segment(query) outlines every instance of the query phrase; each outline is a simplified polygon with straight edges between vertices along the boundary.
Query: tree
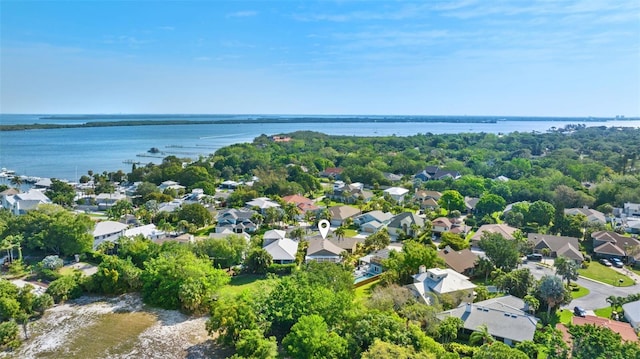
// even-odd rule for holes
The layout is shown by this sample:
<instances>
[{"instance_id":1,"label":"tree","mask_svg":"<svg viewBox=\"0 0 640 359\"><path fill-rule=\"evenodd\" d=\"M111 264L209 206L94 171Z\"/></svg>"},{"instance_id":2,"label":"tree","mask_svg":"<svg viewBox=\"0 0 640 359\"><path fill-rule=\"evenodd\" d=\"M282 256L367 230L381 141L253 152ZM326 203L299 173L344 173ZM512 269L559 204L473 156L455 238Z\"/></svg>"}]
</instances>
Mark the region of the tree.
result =
<instances>
[{"instance_id":1,"label":"tree","mask_svg":"<svg viewBox=\"0 0 640 359\"><path fill-rule=\"evenodd\" d=\"M549 317L552 309L554 309L565 301L567 291L563 284L561 278L556 276L546 275L539 280L538 291L541 297L547 304L547 317Z\"/></svg>"},{"instance_id":2,"label":"tree","mask_svg":"<svg viewBox=\"0 0 640 359\"><path fill-rule=\"evenodd\" d=\"M91 278L96 289L106 294L121 294L139 290L141 286L140 277L142 270L137 267L132 263L130 257L126 260L111 256L105 256L103 260L100 264L96 273Z\"/></svg>"},{"instance_id":3,"label":"tree","mask_svg":"<svg viewBox=\"0 0 640 359\"><path fill-rule=\"evenodd\" d=\"M245 267L247 272L252 273L262 274L266 273L268 268L273 262L273 258L265 249L261 248L253 248L249 253L245 261Z\"/></svg>"},{"instance_id":4,"label":"tree","mask_svg":"<svg viewBox=\"0 0 640 359\"><path fill-rule=\"evenodd\" d=\"M481 346L473 355L473 359L529 359L529 357L524 353L517 349L509 347L509 346L501 342L494 342L490 343L487 343Z\"/></svg>"},{"instance_id":5,"label":"tree","mask_svg":"<svg viewBox=\"0 0 640 359\"><path fill-rule=\"evenodd\" d=\"M177 214L178 220L184 220L197 226L200 228L210 224L213 220L211 213L202 205L198 203L194 203L192 204L185 204L179 209Z\"/></svg>"},{"instance_id":6,"label":"tree","mask_svg":"<svg viewBox=\"0 0 640 359\"><path fill-rule=\"evenodd\" d=\"M304 237L305 233L304 229L300 227L297 227L291 231L289 235L290 235L292 239L296 240L300 240Z\"/></svg>"},{"instance_id":7,"label":"tree","mask_svg":"<svg viewBox=\"0 0 640 359\"><path fill-rule=\"evenodd\" d=\"M20 345L19 330L18 326L15 321L8 321L0 323L0 349L5 350L9 348L16 348Z\"/></svg>"},{"instance_id":8,"label":"tree","mask_svg":"<svg viewBox=\"0 0 640 359\"><path fill-rule=\"evenodd\" d=\"M364 243L366 252L371 252L383 249L387 247L390 243L391 239L389 234L386 228L383 228L378 231L370 235L366 238Z\"/></svg>"},{"instance_id":9,"label":"tree","mask_svg":"<svg viewBox=\"0 0 640 359\"><path fill-rule=\"evenodd\" d=\"M266 328L267 324L260 312L256 310L257 303L245 293L243 293L235 298L223 297L213 302L211 306L210 317L206 323L206 329L210 335L218 334L217 342L228 345L238 341L243 331L248 330L254 330L258 331L262 334Z\"/></svg>"},{"instance_id":10,"label":"tree","mask_svg":"<svg viewBox=\"0 0 640 359\"><path fill-rule=\"evenodd\" d=\"M184 250L162 252L158 257L145 261L145 270L141 273L143 299L146 303L166 309L181 309L187 312L200 312L210 304L216 291L225 284L229 282L229 276L222 270L213 268L208 260L198 258L191 252Z\"/></svg>"},{"instance_id":11,"label":"tree","mask_svg":"<svg viewBox=\"0 0 640 359\"><path fill-rule=\"evenodd\" d=\"M383 341L377 338L364 354L360 357L363 359L435 359L435 354L420 352L416 353L412 347L403 346Z\"/></svg>"},{"instance_id":12,"label":"tree","mask_svg":"<svg viewBox=\"0 0 640 359\"><path fill-rule=\"evenodd\" d=\"M453 316L449 316L442 320L439 324L437 328L438 339L439 338L441 342L447 343L451 341L456 339L458 334L459 330L463 328L464 322L460 318Z\"/></svg>"},{"instance_id":13,"label":"tree","mask_svg":"<svg viewBox=\"0 0 640 359\"><path fill-rule=\"evenodd\" d=\"M489 343L493 343L495 340L489 332L488 328L486 324L482 324L470 335L469 340L469 344L474 345L480 343L485 344Z\"/></svg>"},{"instance_id":14,"label":"tree","mask_svg":"<svg viewBox=\"0 0 640 359\"><path fill-rule=\"evenodd\" d=\"M484 250L486 255L496 267L501 269L504 271L510 271L516 268L520 257L518 247L516 241L505 239L501 234L484 232L479 243L480 248Z\"/></svg>"},{"instance_id":15,"label":"tree","mask_svg":"<svg viewBox=\"0 0 640 359\"><path fill-rule=\"evenodd\" d=\"M268 338L265 338L263 333L259 330L251 330L245 329L240 332L239 339L235 342L236 354L233 358L237 356L241 358L266 359L274 359L278 357L278 350L276 338L272 336Z\"/></svg>"},{"instance_id":16,"label":"tree","mask_svg":"<svg viewBox=\"0 0 640 359\"><path fill-rule=\"evenodd\" d=\"M109 219L114 220L119 220L124 215L133 213L133 207L132 203L126 200L119 200L112 206L107 209L106 213Z\"/></svg>"},{"instance_id":17,"label":"tree","mask_svg":"<svg viewBox=\"0 0 640 359\"><path fill-rule=\"evenodd\" d=\"M538 309L540 305L539 301L535 296L531 295L526 295L523 299L529 310L531 314L535 314L535 313Z\"/></svg>"},{"instance_id":18,"label":"tree","mask_svg":"<svg viewBox=\"0 0 640 359\"><path fill-rule=\"evenodd\" d=\"M545 226L549 225L550 221L554 218L555 214L555 210L554 206L550 202L539 200L532 203L529 207L528 215L526 219L528 223L537 223L538 225Z\"/></svg>"},{"instance_id":19,"label":"tree","mask_svg":"<svg viewBox=\"0 0 640 359\"><path fill-rule=\"evenodd\" d=\"M227 268L242 263L248 245L245 239L238 235L233 234L223 237L225 238L208 238L194 244L193 250L196 255L202 257L206 257L212 260L214 267L221 268Z\"/></svg>"},{"instance_id":20,"label":"tree","mask_svg":"<svg viewBox=\"0 0 640 359\"><path fill-rule=\"evenodd\" d=\"M403 245L403 249L401 252L391 251L388 259L383 261L383 264L387 269L383 276L387 282L395 282L399 284L406 284L410 282L414 274L418 273L419 268L423 265L427 268L434 268L445 263L437 254L436 250L429 246L423 244L414 240L406 240Z\"/></svg>"},{"instance_id":21,"label":"tree","mask_svg":"<svg viewBox=\"0 0 640 359\"><path fill-rule=\"evenodd\" d=\"M506 203L505 199L495 194L485 193L480 198L476 206L476 212L478 217L481 218L486 215L491 216L495 212L501 212L505 209Z\"/></svg>"},{"instance_id":22,"label":"tree","mask_svg":"<svg viewBox=\"0 0 640 359\"><path fill-rule=\"evenodd\" d=\"M73 276L63 276L51 282L47 289L46 293L50 295L57 303L76 298L82 295L82 289L80 285L80 274Z\"/></svg>"},{"instance_id":23,"label":"tree","mask_svg":"<svg viewBox=\"0 0 640 359\"><path fill-rule=\"evenodd\" d=\"M529 359L534 359L538 358L538 352L540 348L540 346L534 342L529 340L525 340L516 344L515 349L516 349L526 354Z\"/></svg>"},{"instance_id":24,"label":"tree","mask_svg":"<svg viewBox=\"0 0 640 359\"><path fill-rule=\"evenodd\" d=\"M637 358L640 353L640 347L634 343L627 343L623 344L620 335L610 330L609 328L588 324L586 325L573 325L569 326L568 331L572 338L572 357L580 359L593 358L607 358L616 359Z\"/></svg>"},{"instance_id":25,"label":"tree","mask_svg":"<svg viewBox=\"0 0 640 359\"><path fill-rule=\"evenodd\" d=\"M480 257L476 260L475 267L476 273L480 274L484 274L485 277L484 282L486 285L488 278L489 274L495 269L493 262L489 259L485 257Z\"/></svg>"},{"instance_id":26,"label":"tree","mask_svg":"<svg viewBox=\"0 0 640 359\"><path fill-rule=\"evenodd\" d=\"M510 272L504 273L495 280L498 288L509 293L510 294L519 298L524 298L535 283L535 279L528 268L522 268Z\"/></svg>"},{"instance_id":27,"label":"tree","mask_svg":"<svg viewBox=\"0 0 640 359\"><path fill-rule=\"evenodd\" d=\"M441 241L440 248L444 248L444 247L448 246L455 251L459 251L463 249L469 248L469 243L463 238L457 234L448 232L444 232L441 236Z\"/></svg>"},{"instance_id":28,"label":"tree","mask_svg":"<svg viewBox=\"0 0 640 359\"><path fill-rule=\"evenodd\" d=\"M343 239L346 232L346 231L345 227L341 226L334 231L334 233L338 240Z\"/></svg>"},{"instance_id":29,"label":"tree","mask_svg":"<svg viewBox=\"0 0 640 359\"><path fill-rule=\"evenodd\" d=\"M571 280L577 280L579 275L578 271L579 265L573 260L563 256L560 256L555 259L554 264L555 269L556 267L556 274L560 276L567 281L567 286L569 286Z\"/></svg>"},{"instance_id":30,"label":"tree","mask_svg":"<svg viewBox=\"0 0 640 359\"><path fill-rule=\"evenodd\" d=\"M19 188L20 188L23 183L23 181L21 177L16 175L11 178L10 182L14 187Z\"/></svg>"},{"instance_id":31,"label":"tree","mask_svg":"<svg viewBox=\"0 0 640 359\"><path fill-rule=\"evenodd\" d=\"M51 179L51 186L45 191L45 195L54 203L63 206L72 206L76 194L73 186L69 184L56 179Z\"/></svg>"},{"instance_id":32,"label":"tree","mask_svg":"<svg viewBox=\"0 0 640 359\"><path fill-rule=\"evenodd\" d=\"M347 341L334 332L329 331L327 324L321 316L317 315L302 316L297 323L292 327L290 333L283 339L282 343L285 349L290 356L295 359L326 358L347 358Z\"/></svg>"},{"instance_id":33,"label":"tree","mask_svg":"<svg viewBox=\"0 0 640 359\"><path fill-rule=\"evenodd\" d=\"M442 195L438 201L439 207L447 209L448 212L455 210L461 211L466 211L466 205L463 197L458 191L454 190L447 190L443 192L442 191Z\"/></svg>"}]
</instances>

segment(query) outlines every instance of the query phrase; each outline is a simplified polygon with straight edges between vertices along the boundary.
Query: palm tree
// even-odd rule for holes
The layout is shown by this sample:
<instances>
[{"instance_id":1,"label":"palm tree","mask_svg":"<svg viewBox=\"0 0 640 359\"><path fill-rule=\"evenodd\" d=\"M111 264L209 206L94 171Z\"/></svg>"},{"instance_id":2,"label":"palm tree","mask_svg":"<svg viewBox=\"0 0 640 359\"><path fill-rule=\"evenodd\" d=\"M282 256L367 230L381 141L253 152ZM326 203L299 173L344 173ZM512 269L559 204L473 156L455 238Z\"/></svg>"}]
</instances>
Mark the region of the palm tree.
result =
<instances>
[{"instance_id":1,"label":"palm tree","mask_svg":"<svg viewBox=\"0 0 640 359\"><path fill-rule=\"evenodd\" d=\"M481 273L485 273L485 277L484 284L486 284L488 279L489 274L493 271L494 267L493 263L487 258L483 257L479 257L477 261L476 262L476 270Z\"/></svg>"},{"instance_id":2,"label":"palm tree","mask_svg":"<svg viewBox=\"0 0 640 359\"><path fill-rule=\"evenodd\" d=\"M300 240L304 236L305 232L301 227L297 227L291 231L289 235L290 235L292 239Z\"/></svg>"},{"instance_id":3,"label":"palm tree","mask_svg":"<svg viewBox=\"0 0 640 359\"><path fill-rule=\"evenodd\" d=\"M624 301L624 297L614 296L613 295L606 298L606 302L609 303L612 309L612 311L615 311L618 307L622 305Z\"/></svg>"},{"instance_id":4,"label":"palm tree","mask_svg":"<svg viewBox=\"0 0 640 359\"><path fill-rule=\"evenodd\" d=\"M343 239L346 232L345 228L343 226L339 226L334 232L338 239L338 240Z\"/></svg>"},{"instance_id":5,"label":"palm tree","mask_svg":"<svg viewBox=\"0 0 640 359\"><path fill-rule=\"evenodd\" d=\"M484 344L487 343L493 343L495 340L491 334L489 333L488 328L486 324L482 324L470 335L469 340L469 344L474 345L480 343Z\"/></svg>"},{"instance_id":6,"label":"palm tree","mask_svg":"<svg viewBox=\"0 0 640 359\"><path fill-rule=\"evenodd\" d=\"M16 187L17 188L19 188L23 183L23 181L21 177L16 175L11 178L10 183Z\"/></svg>"}]
</instances>

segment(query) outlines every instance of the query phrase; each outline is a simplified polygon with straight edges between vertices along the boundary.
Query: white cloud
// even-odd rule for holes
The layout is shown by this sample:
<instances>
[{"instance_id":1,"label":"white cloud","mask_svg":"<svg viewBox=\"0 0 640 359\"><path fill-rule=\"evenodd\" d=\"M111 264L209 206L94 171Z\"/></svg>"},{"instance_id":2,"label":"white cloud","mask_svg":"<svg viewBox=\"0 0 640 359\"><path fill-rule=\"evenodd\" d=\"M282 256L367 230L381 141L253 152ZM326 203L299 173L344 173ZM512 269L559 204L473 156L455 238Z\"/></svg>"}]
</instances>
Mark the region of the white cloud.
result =
<instances>
[{"instance_id":1,"label":"white cloud","mask_svg":"<svg viewBox=\"0 0 640 359\"><path fill-rule=\"evenodd\" d=\"M259 15L257 11L247 10L245 11L239 11L231 13L228 13L226 16L231 18L236 17L234 18L251 17Z\"/></svg>"}]
</instances>

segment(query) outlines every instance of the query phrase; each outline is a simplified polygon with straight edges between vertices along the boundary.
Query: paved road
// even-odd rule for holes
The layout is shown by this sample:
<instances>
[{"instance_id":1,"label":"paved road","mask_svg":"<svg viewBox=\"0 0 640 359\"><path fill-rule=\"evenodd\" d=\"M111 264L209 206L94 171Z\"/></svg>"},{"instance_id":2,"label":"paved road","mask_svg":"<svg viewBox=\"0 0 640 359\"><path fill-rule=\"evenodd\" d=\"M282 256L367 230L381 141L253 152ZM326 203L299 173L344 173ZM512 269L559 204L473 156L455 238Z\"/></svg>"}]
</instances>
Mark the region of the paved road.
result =
<instances>
[{"instance_id":1,"label":"paved road","mask_svg":"<svg viewBox=\"0 0 640 359\"><path fill-rule=\"evenodd\" d=\"M605 299L611 295L624 297L630 294L640 293L640 284L636 284L628 287L616 287L606 284L593 281L583 278L579 278L576 282L590 291L589 295L573 300L570 304L563 306L566 308L573 308L574 306L578 306L582 307L586 310L592 310L609 306ZM538 263L530 262L521 266L529 268L536 279L540 279L544 275L552 275L556 273L554 269L541 266Z\"/></svg>"}]
</instances>

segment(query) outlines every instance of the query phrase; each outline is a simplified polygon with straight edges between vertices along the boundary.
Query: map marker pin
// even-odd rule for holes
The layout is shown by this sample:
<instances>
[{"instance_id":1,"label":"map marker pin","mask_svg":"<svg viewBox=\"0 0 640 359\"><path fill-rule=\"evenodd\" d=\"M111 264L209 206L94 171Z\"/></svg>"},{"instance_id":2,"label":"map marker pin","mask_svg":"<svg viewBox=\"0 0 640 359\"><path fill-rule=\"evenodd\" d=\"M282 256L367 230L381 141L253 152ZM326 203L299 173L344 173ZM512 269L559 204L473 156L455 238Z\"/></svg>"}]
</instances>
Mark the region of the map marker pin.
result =
<instances>
[{"instance_id":1,"label":"map marker pin","mask_svg":"<svg viewBox=\"0 0 640 359\"><path fill-rule=\"evenodd\" d=\"M323 239L326 239L326 237L329 231L330 227L330 222L327 220L323 219L318 222L318 228Z\"/></svg>"}]
</instances>

